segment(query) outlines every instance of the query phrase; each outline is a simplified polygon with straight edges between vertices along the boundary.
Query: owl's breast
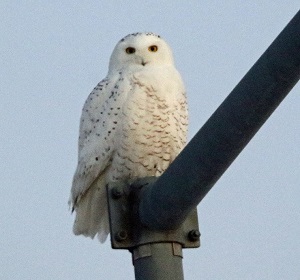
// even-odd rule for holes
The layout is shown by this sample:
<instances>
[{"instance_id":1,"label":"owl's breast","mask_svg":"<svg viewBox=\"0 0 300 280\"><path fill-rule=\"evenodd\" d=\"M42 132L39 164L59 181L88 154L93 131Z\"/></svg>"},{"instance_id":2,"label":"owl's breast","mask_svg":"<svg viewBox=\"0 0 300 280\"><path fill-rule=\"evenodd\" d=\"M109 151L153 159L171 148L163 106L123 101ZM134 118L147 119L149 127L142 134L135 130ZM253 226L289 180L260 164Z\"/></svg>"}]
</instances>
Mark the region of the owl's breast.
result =
<instances>
[{"instance_id":1,"label":"owl's breast","mask_svg":"<svg viewBox=\"0 0 300 280\"><path fill-rule=\"evenodd\" d=\"M132 76L130 90L127 95L127 99L123 106L122 119L117 139L115 155L111 165L113 180L122 180L130 178L152 176L159 176L167 168L184 146L186 141L186 127L187 123L183 126L182 113L180 107L183 99L185 103L184 91L181 87L173 88L160 76L156 74L144 76L145 73L140 72Z\"/></svg>"}]
</instances>

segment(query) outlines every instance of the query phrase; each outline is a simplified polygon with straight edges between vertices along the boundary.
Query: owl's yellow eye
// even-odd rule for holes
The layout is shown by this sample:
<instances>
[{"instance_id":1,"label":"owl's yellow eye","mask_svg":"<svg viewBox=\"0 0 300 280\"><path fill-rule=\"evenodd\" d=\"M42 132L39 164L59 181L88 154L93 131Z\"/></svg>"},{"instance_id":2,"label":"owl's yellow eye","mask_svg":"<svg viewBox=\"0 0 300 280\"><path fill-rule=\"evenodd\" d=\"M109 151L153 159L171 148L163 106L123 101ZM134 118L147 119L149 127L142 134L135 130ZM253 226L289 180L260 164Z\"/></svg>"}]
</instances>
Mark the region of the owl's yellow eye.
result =
<instances>
[{"instance_id":1,"label":"owl's yellow eye","mask_svg":"<svg viewBox=\"0 0 300 280\"><path fill-rule=\"evenodd\" d=\"M135 51L135 48L131 47L127 47L125 51L126 51L127 54L131 54L135 53L136 49Z\"/></svg>"},{"instance_id":2,"label":"owl's yellow eye","mask_svg":"<svg viewBox=\"0 0 300 280\"><path fill-rule=\"evenodd\" d=\"M156 52L158 49L159 48L155 45L151 45L153 46L149 46L148 49L150 52Z\"/></svg>"}]
</instances>

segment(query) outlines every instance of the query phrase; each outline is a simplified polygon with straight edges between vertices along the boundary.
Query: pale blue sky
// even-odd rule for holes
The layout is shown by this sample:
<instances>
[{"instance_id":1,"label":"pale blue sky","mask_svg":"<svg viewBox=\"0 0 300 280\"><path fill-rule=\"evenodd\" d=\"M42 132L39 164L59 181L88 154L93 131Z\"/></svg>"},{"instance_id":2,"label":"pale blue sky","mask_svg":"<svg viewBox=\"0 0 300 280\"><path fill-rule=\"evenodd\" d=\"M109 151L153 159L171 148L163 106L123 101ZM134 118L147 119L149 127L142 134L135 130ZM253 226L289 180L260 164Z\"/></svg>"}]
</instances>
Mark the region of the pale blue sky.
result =
<instances>
[{"instance_id":1,"label":"pale blue sky","mask_svg":"<svg viewBox=\"0 0 300 280\"><path fill-rule=\"evenodd\" d=\"M0 172L2 180L0 211L0 279L28 280L37 279L47 280L116 279L134 279L131 257L127 251L111 250L109 242L102 245L97 241L73 236L72 231L73 217L68 210L67 202L72 178L76 166L78 127L82 105L92 88L106 75L109 57L118 40L129 33L140 31L152 31L160 34L172 46L177 66L185 81L190 105L190 138L193 136L299 9L299 0L289 1L270 0L186 1L55 1L14 1L2 0L0 4L0 61L0 95L0 130ZM277 279L300 279L300 178L300 124L299 119L300 99L298 84L198 207L202 246L198 249L184 250L184 262L185 279Z\"/></svg>"}]
</instances>

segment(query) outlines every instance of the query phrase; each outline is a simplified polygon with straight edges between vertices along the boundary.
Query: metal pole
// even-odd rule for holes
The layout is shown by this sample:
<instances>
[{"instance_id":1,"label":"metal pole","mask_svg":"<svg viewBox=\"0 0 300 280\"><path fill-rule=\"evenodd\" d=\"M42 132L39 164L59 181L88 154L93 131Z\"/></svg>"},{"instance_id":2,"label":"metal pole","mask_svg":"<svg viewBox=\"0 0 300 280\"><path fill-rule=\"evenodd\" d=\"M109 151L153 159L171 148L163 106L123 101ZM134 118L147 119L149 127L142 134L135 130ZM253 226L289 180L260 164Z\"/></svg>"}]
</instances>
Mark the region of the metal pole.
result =
<instances>
[{"instance_id":1,"label":"metal pole","mask_svg":"<svg viewBox=\"0 0 300 280\"><path fill-rule=\"evenodd\" d=\"M183 280L182 255L182 249L180 243L152 243L150 244L142 245L133 250L133 260L135 271L135 280Z\"/></svg>"},{"instance_id":2,"label":"metal pole","mask_svg":"<svg viewBox=\"0 0 300 280\"><path fill-rule=\"evenodd\" d=\"M293 87L300 78L300 11L291 21L225 100L161 177L155 181L147 180L136 188L129 191L123 185L108 186L108 196L112 247L118 249L128 249L132 252L136 278L138 280L162 280L183 280L181 247L196 247L200 245L196 219L192 211L209 191Z\"/></svg>"},{"instance_id":3,"label":"metal pole","mask_svg":"<svg viewBox=\"0 0 300 280\"><path fill-rule=\"evenodd\" d=\"M196 248L200 246L200 234L198 226L198 220L196 208L190 213L185 221L176 230L164 231L154 231L142 225L139 220L136 205L138 205L140 191L144 186L153 184L158 179L155 177L148 177L140 180L131 185L129 189L125 182L112 182L107 185L107 190L108 206L110 222L111 240L112 248L117 249L129 249L132 254L133 263L135 270L136 279L141 280L183 280L182 255L182 248Z\"/></svg>"},{"instance_id":4,"label":"metal pole","mask_svg":"<svg viewBox=\"0 0 300 280\"><path fill-rule=\"evenodd\" d=\"M139 216L143 224L152 229L160 229L164 230L177 228L187 216L190 211L200 202L226 170L293 87L299 79L300 75L300 11L295 16L220 106L172 164L153 186L147 187L142 194L139 209Z\"/></svg>"}]
</instances>

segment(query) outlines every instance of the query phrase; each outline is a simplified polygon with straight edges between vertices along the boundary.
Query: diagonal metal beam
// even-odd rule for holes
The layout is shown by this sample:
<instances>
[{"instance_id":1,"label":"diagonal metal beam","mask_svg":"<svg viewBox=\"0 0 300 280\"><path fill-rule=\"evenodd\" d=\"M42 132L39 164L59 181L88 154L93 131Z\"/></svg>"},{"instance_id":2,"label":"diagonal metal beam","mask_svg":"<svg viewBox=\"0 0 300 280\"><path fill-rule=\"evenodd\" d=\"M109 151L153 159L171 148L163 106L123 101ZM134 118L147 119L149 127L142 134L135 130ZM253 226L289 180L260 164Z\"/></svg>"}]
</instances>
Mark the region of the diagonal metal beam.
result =
<instances>
[{"instance_id":1,"label":"diagonal metal beam","mask_svg":"<svg viewBox=\"0 0 300 280\"><path fill-rule=\"evenodd\" d=\"M273 112L297 82L300 76L300 13L299 11L291 21L249 71L181 153L154 185L145 189L142 194L139 209L139 215L142 223L152 229L175 229L181 224L188 214L205 196Z\"/></svg>"}]
</instances>

